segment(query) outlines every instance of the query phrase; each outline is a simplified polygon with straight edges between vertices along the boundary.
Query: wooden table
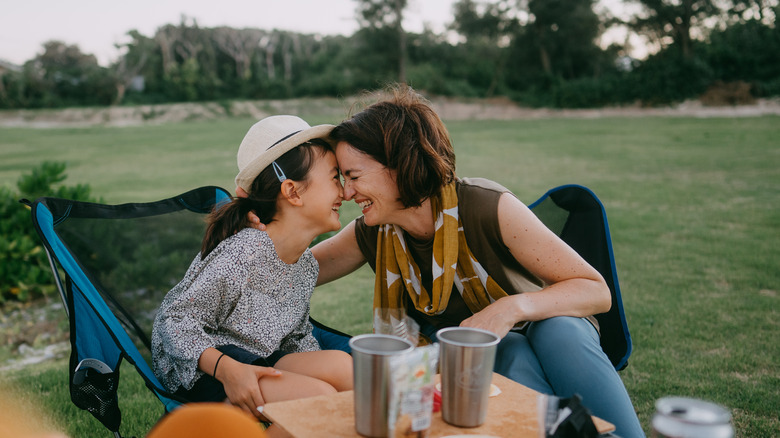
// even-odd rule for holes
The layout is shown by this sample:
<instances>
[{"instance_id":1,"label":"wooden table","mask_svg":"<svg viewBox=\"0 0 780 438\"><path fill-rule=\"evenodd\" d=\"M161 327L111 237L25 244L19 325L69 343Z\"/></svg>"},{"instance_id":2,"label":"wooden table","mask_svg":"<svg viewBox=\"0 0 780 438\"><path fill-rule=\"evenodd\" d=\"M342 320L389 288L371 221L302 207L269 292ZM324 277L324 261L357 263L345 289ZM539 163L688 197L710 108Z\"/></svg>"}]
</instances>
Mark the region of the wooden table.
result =
<instances>
[{"instance_id":1,"label":"wooden table","mask_svg":"<svg viewBox=\"0 0 780 438\"><path fill-rule=\"evenodd\" d=\"M494 373L492 382L501 390L500 394L489 399L487 418L484 424L475 428L460 428L444 423L440 412L434 413L428 438L433 438L467 434L497 437L519 437L539 438L537 402L538 392ZM355 430L354 411L354 396L352 390L335 394L266 404L262 413L270 420L296 438L322 437L349 438L360 437ZM614 430L614 425L594 416L594 422L599 432L604 433Z\"/></svg>"}]
</instances>

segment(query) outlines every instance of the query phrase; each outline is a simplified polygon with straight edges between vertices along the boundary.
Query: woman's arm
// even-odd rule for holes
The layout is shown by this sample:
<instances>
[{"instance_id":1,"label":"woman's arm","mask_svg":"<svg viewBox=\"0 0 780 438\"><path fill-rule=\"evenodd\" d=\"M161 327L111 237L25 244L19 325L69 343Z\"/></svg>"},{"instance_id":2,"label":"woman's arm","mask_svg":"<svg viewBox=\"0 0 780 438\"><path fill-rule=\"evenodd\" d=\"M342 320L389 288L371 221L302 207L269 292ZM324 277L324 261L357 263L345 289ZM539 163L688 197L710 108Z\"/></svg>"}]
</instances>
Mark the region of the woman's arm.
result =
<instances>
[{"instance_id":1,"label":"woman's arm","mask_svg":"<svg viewBox=\"0 0 780 438\"><path fill-rule=\"evenodd\" d=\"M499 198L498 211L500 233L505 244L518 262L550 286L538 291L508 296L497 301L461 323L462 326L479 327L493 331L503 337L518 321L535 321L557 316L567 316L584 317L608 311L611 305L611 296L608 286L600 274L540 221L531 210L510 193L505 193Z\"/></svg>"},{"instance_id":2,"label":"woman's arm","mask_svg":"<svg viewBox=\"0 0 780 438\"><path fill-rule=\"evenodd\" d=\"M345 276L361 267L366 261L358 245L355 235L355 221L353 220L335 235L319 243L312 248L312 252L319 264L319 274L316 286L322 285ZM267 228L252 211L247 216L248 224L253 228L263 231ZM239 197L242 190L238 188Z\"/></svg>"},{"instance_id":3,"label":"woman's arm","mask_svg":"<svg viewBox=\"0 0 780 438\"><path fill-rule=\"evenodd\" d=\"M355 221L353 220L335 235L319 243L312 248L312 252L319 264L319 273L317 284L319 286L342 277L356 270L363 265L366 261L358 245L355 233Z\"/></svg>"}]
</instances>

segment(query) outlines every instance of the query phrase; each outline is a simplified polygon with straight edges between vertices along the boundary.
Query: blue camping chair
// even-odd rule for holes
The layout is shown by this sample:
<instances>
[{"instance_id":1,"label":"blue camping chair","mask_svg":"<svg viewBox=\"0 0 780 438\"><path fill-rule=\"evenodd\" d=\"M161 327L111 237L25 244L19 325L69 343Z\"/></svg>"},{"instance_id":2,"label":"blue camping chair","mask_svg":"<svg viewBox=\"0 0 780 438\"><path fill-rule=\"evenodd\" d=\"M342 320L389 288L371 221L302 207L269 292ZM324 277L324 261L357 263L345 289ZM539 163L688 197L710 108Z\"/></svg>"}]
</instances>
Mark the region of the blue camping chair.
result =
<instances>
[{"instance_id":1,"label":"blue camping chair","mask_svg":"<svg viewBox=\"0 0 780 438\"><path fill-rule=\"evenodd\" d=\"M629 357L632 351L632 343L623 307L606 213L601 202L593 192L585 187L577 185L565 185L550 190L529 207L542 222L577 252L603 276L611 291L612 305L610 311L595 316L599 323L601 334L601 347L617 370L622 370L627 366Z\"/></svg>"},{"instance_id":2,"label":"blue camping chair","mask_svg":"<svg viewBox=\"0 0 780 438\"><path fill-rule=\"evenodd\" d=\"M204 216L216 205L230 198L229 192L217 187L203 187L158 202L108 205L44 197L30 204L33 222L44 243L54 276L69 318L71 347L69 381L71 400L80 408L88 411L118 437L121 418L117 397L120 364L123 359L133 365L148 387L158 397L166 413L186 402L167 391L152 372L150 339L155 313L165 294L178 282L199 249L205 228ZM61 279L58 265L66 275Z\"/></svg>"}]
</instances>

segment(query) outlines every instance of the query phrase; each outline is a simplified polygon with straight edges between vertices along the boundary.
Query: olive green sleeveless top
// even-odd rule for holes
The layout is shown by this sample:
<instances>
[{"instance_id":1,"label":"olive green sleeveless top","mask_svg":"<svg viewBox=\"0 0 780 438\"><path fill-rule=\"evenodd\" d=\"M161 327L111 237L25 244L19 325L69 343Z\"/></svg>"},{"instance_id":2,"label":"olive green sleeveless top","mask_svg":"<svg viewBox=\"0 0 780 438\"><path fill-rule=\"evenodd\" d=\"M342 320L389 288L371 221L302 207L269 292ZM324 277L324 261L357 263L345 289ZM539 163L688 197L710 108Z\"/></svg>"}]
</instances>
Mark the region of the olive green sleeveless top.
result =
<instances>
[{"instance_id":1,"label":"olive green sleeveless top","mask_svg":"<svg viewBox=\"0 0 780 438\"><path fill-rule=\"evenodd\" d=\"M501 239L498 217L498 202L501 195L509 190L494 182L479 178L464 178L457 181L457 189L459 213L464 229L466 240L473 254L490 276L509 294L514 294L539 290L545 286L543 282L519 264ZM459 325L461 321L472 315L454 286L448 307L441 314L429 316L415 310L413 306L406 306L407 312L416 319L426 321L437 328ZM417 240L407 234L405 238L411 254L421 271L423 284L426 290L430 290L432 282L431 267L433 239L425 241ZM359 247L372 268L376 269L377 237L379 226L366 226L361 216L356 222L356 236Z\"/></svg>"}]
</instances>

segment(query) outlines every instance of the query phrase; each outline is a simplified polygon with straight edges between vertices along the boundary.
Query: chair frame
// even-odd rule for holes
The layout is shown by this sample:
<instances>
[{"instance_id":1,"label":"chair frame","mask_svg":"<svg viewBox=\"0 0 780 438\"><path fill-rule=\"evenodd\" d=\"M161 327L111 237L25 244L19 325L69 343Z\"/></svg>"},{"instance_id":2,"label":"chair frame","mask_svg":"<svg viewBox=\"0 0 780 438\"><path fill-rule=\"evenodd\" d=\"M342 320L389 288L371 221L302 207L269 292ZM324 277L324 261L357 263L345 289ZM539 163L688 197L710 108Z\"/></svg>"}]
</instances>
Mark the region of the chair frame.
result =
<instances>
[{"instance_id":1,"label":"chair frame","mask_svg":"<svg viewBox=\"0 0 780 438\"><path fill-rule=\"evenodd\" d=\"M117 305L123 314L124 325L111 309L99 290L91 274L74 256L56 231L57 225L71 217L115 219L117 214L124 214L134 218L153 216L172 212L171 208L205 214L220 202L230 199L230 193L213 185L192 190L171 198L155 202L114 205L109 205L47 197L38 198L30 204L33 224L43 242L56 285L68 315L71 334L70 383L72 400L76 403L73 391L74 380L82 377L76 377L76 369L89 354L81 350L103 349L92 340L82 340L83 335L76 333L78 324L93 324L96 330L100 330L97 320L113 341L116 352L101 353L112 358L106 363L106 359L100 361L109 367L118 380L119 367L123 359L133 365L148 387L162 403L166 414L187 402L167 391L154 374L151 368L136 346L128 333L133 330L148 345L148 340L133 318ZM121 415L117 406L118 420L107 417L101 409L85 408L116 436L120 438L119 429ZM93 312L97 319L86 323L79 317L77 308ZM65 272L65 278L61 277L57 265ZM195 205L192 200L200 201L201 205ZM141 212L132 216L136 209Z\"/></svg>"}]
</instances>

